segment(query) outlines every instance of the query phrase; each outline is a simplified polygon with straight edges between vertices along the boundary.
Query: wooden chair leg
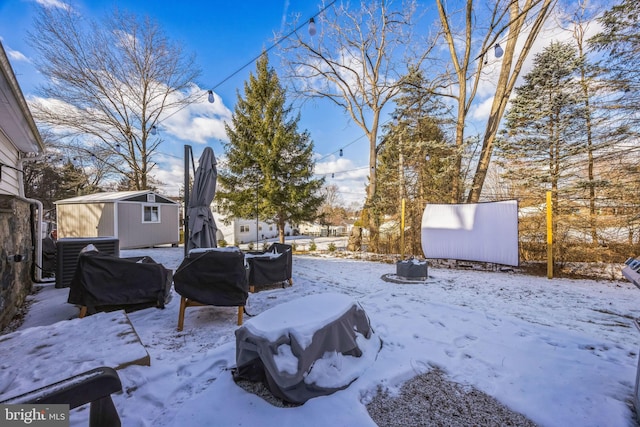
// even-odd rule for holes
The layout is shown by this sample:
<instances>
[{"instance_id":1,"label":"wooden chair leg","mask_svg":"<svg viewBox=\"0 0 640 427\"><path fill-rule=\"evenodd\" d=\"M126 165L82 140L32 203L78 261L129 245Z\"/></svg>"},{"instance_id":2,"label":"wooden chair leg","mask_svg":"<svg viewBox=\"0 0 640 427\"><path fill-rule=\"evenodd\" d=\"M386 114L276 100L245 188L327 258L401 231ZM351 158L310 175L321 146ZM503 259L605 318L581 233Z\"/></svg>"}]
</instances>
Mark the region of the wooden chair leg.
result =
<instances>
[{"instance_id":1,"label":"wooden chair leg","mask_svg":"<svg viewBox=\"0 0 640 427\"><path fill-rule=\"evenodd\" d=\"M178 326L177 330L179 331L183 331L184 317L187 304L187 299L183 296L181 296L180 307L179 311Z\"/></svg>"},{"instance_id":2,"label":"wooden chair leg","mask_svg":"<svg viewBox=\"0 0 640 427\"><path fill-rule=\"evenodd\" d=\"M81 306L79 316L79 318L84 318L86 316L87 312L87 306Z\"/></svg>"},{"instance_id":3,"label":"wooden chair leg","mask_svg":"<svg viewBox=\"0 0 640 427\"><path fill-rule=\"evenodd\" d=\"M238 309L237 325L240 326L241 326L243 322L244 306L239 306Z\"/></svg>"}]
</instances>

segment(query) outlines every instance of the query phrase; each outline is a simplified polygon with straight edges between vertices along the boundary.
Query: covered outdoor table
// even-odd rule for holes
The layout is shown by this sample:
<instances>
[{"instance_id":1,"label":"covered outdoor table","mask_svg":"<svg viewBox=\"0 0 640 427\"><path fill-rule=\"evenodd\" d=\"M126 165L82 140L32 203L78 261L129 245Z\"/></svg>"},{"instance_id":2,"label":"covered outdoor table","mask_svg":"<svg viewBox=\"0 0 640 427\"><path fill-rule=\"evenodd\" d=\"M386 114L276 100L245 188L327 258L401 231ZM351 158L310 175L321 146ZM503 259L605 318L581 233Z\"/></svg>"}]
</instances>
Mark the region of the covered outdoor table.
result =
<instances>
[{"instance_id":1,"label":"covered outdoor table","mask_svg":"<svg viewBox=\"0 0 640 427\"><path fill-rule=\"evenodd\" d=\"M121 308L130 311L155 306L162 309L169 300L173 273L149 257L144 257L137 259L119 258L92 250L80 254L70 288L67 302L81 306L81 318L85 313L92 314L98 311L108 311Z\"/></svg>"},{"instance_id":2,"label":"covered outdoor table","mask_svg":"<svg viewBox=\"0 0 640 427\"><path fill-rule=\"evenodd\" d=\"M309 296L278 305L249 320L240 328L236 330L236 359L237 367L234 373L235 380L263 381L275 396L289 402L301 404L311 398L332 393L347 387L363 373L374 360L381 344L375 337L366 314L360 305L350 297L342 294L328 293Z\"/></svg>"}]
</instances>

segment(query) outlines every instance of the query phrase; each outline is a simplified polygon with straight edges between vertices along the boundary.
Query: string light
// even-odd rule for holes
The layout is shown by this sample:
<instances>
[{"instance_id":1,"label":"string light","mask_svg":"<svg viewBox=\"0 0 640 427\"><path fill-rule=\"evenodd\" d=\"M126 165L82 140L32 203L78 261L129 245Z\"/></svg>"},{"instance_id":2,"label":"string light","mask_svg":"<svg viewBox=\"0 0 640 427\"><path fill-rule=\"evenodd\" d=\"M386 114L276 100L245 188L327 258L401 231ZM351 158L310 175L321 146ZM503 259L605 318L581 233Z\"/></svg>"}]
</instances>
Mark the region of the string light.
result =
<instances>
[{"instance_id":1,"label":"string light","mask_svg":"<svg viewBox=\"0 0 640 427\"><path fill-rule=\"evenodd\" d=\"M309 21L308 31L310 36L315 36L317 32L317 30L314 18L312 16Z\"/></svg>"},{"instance_id":2,"label":"string light","mask_svg":"<svg viewBox=\"0 0 640 427\"><path fill-rule=\"evenodd\" d=\"M209 95L208 96L209 102L213 103L213 90L215 89L230 79L248 66L252 64L264 54L268 52L295 33L305 25L309 25L308 33L312 36L316 35L317 30L314 18L323 13L327 9L333 5L338 0L334 0L314 15L308 21L301 24L295 28L289 33L279 39L273 44L261 53L242 66L220 82L208 90Z\"/></svg>"}]
</instances>

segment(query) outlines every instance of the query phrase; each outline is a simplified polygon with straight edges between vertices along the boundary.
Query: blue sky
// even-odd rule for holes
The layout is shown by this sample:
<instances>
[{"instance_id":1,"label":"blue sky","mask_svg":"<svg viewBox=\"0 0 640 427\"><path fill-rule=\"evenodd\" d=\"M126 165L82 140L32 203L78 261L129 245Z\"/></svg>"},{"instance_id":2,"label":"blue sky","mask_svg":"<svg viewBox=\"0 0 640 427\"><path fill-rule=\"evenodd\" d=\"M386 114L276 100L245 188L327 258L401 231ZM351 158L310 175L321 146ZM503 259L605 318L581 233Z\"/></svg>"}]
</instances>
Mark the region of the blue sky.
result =
<instances>
[{"instance_id":1,"label":"blue sky","mask_svg":"<svg viewBox=\"0 0 640 427\"><path fill-rule=\"evenodd\" d=\"M33 30L33 13L39 4L55 7L64 6L69 1L73 8L88 18L98 18L115 7L141 15L149 15L158 22L172 41L180 42L186 52L195 54L197 64L203 72L196 84L204 91L215 87L216 102L194 105L162 121L159 127L163 142L155 161L160 165L154 172L155 177L166 185L159 189L166 195L177 195L184 178L183 163L184 144L190 144L197 159L206 145L212 147L218 158L225 157L221 142L226 139L223 123L231 118L238 92L243 93L244 83L255 69L255 63L249 63L265 49L273 46L275 34L288 33L294 22L305 22L322 8L322 0L245 0L241 1L191 0L184 2L153 0L0 0L0 37L27 99L35 97L34 88L41 79L33 65L33 52L27 42L26 32ZM368 142L361 129L355 125L343 110L328 101L315 101L295 106L294 114L300 113L299 131L308 130L315 147L317 176L326 178L327 184L335 184L345 205L364 202L368 171ZM495 59L484 70L480 85L466 125L468 135L479 135L483 132L495 89L500 61ZM534 55L539 52L552 40L570 40L571 32L557 28L562 11L557 7L555 16L550 17L525 62L520 78L530 70ZM423 17L417 31L430 33L429 13ZM270 52L270 64L278 70L279 59L275 54L277 48ZM390 119L391 104L381 116L382 124ZM427 11L434 6L430 0L419 4ZM595 33L599 26L592 22L587 32ZM301 37L309 37L306 26L300 30ZM343 147L344 157L337 155Z\"/></svg>"},{"instance_id":2,"label":"blue sky","mask_svg":"<svg viewBox=\"0 0 640 427\"><path fill-rule=\"evenodd\" d=\"M83 15L96 18L116 7L141 15L148 15L158 21L170 39L181 43L186 51L195 55L202 74L197 84L205 90L214 87L219 101L212 105L203 105L187 113L192 116L167 121L165 129L161 126L163 141L158 159L160 167L156 172L157 177L168 185L161 190L168 195L176 195L182 179L184 144L192 145L196 160L206 145L211 146L218 157L224 156L221 140L225 138L220 119L229 116L234 108L238 91L243 94L243 86L250 73L256 70L252 63L225 82L219 84L273 44L275 34L287 29L297 13L303 21L316 14L321 7L321 2L312 0L294 0L192 1L181 2L157 0L72 0L69 4ZM309 102L302 107L299 131L308 130L314 143L317 159L316 171L319 176L326 176L328 184L337 184L345 204L363 201L368 169L368 145L363 133L342 111L333 105ZM64 5L63 0L0 0L0 37L26 98L34 97L35 86L42 81L33 64L33 51L27 42L26 32L33 31L33 13L40 2L51 7ZM194 120L205 108L216 117L209 120ZM278 59L271 53L271 66L277 66ZM339 149L348 145L342 158L337 155ZM303 35L308 38L306 27Z\"/></svg>"}]
</instances>

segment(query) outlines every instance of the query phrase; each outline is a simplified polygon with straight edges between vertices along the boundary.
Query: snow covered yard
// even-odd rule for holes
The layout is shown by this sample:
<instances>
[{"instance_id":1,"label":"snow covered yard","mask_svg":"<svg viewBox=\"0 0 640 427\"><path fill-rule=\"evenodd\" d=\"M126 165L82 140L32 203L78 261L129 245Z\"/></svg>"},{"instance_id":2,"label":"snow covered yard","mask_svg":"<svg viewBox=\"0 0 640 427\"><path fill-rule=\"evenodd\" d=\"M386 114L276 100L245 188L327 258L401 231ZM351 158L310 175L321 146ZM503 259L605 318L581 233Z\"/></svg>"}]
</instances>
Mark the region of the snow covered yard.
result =
<instances>
[{"instance_id":1,"label":"snow covered yard","mask_svg":"<svg viewBox=\"0 0 640 427\"><path fill-rule=\"evenodd\" d=\"M628 282L549 279L506 272L489 272L431 268L425 284L393 284L380 279L383 275L395 272L395 265L355 260L293 256L293 287L271 289L250 295L246 312L254 314L303 296L330 292L347 294L357 300L369 316L373 330L383 343L376 360L350 387L328 396L315 398L298 407L278 408L234 384L229 370L235 365L236 308L206 307L187 310L184 331L176 332L179 299L176 295L164 310L152 308L127 314L151 359L151 366L130 366L119 370L124 392L113 397L124 426L360 426L375 425L365 409L380 387L396 394L403 382L437 367L454 382L478 388L542 426L627 426L636 424L632 403L640 337L632 322L640 313L640 290ZM47 285L36 295L21 330L75 317L78 309L66 303L67 290ZM148 255L168 268L176 269L182 259L183 248L159 248L121 252L121 256ZM88 409L73 412L71 418L73 426L87 425ZM60 372L62 379L78 372ZM74 340L73 333L64 339Z\"/></svg>"}]
</instances>

